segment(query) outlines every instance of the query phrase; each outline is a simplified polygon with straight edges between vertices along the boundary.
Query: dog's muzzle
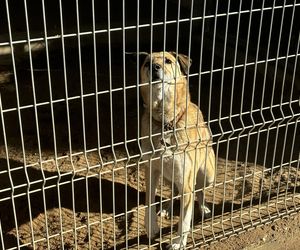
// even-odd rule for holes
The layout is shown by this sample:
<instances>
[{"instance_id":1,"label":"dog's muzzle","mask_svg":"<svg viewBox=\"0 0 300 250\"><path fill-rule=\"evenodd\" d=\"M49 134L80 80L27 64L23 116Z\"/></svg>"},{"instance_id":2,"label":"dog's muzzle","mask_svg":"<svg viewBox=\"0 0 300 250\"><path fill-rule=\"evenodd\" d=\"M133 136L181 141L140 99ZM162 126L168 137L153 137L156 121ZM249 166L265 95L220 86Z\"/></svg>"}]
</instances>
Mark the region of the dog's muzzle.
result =
<instances>
[{"instance_id":1,"label":"dog's muzzle","mask_svg":"<svg viewBox=\"0 0 300 250\"><path fill-rule=\"evenodd\" d=\"M161 80L162 72L162 68L159 64L153 63L152 66L152 79L153 81L160 80Z\"/></svg>"}]
</instances>

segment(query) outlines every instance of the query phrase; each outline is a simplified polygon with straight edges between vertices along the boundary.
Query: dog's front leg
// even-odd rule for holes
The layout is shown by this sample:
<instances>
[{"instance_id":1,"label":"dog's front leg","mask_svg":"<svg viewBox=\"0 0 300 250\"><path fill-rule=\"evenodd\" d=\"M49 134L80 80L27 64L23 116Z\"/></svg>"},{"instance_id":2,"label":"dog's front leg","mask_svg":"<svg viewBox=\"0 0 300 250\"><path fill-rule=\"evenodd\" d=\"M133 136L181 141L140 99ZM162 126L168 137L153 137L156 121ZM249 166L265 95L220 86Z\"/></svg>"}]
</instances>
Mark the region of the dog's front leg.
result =
<instances>
[{"instance_id":1,"label":"dog's front leg","mask_svg":"<svg viewBox=\"0 0 300 250\"><path fill-rule=\"evenodd\" d=\"M149 163L146 170L146 202L145 221L145 226L148 238L153 239L158 232L159 232L159 228L157 222L157 217L155 205L154 206L155 200L155 196L156 188L158 184L159 178L160 175L158 171L153 171L149 165Z\"/></svg>"},{"instance_id":2,"label":"dog's front leg","mask_svg":"<svg viewBox=\"0 0 300 250\"><path fill-rule=\"evenodd\" d=\"M180 217L178 225L178 236L180 237L175 238L169 246L169 249L182 249L186 246L188 234L190 230L190 226L192 217L193 197L192 190L193 190L193 186L189 183L185 183L184 187L183 188L179 188L179 192L184 192L181 195Z\"/></svg>"}]
</instances>

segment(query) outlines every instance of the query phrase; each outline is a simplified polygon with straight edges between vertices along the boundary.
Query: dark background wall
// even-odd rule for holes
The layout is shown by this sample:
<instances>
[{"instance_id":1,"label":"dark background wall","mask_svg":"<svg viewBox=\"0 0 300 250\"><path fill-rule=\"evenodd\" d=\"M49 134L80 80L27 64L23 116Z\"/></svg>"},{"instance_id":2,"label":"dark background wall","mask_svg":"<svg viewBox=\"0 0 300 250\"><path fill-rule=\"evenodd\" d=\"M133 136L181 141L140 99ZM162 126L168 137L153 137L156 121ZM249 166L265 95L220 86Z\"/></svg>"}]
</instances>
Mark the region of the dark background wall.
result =
<instances>
[{"instance_id":1,"label":"dark background wall","mask_svg":"<svg viewBox=\"0 0 300 250\"><path fill-rule=\"evenodd\" d=\"M100 135L101 146L125 140L124 123L127 124L127 139L137 138L137 128L138 107L142 109L137 88L129 88L126 92L121 89L125 86L135 86L138 81L137 66L131 63L128 58L123 58L123 51L155 51L164 49L189 54L193 61L190 73L189 83L193 101L199 104L214 134L214 141L220 143L216 149L220 157L226 157L253 162L257 154L258 162L269 166L281 164L283 154L284 162L290 161L290 151L297 160L300 146L299 140L293 141L294 135L299 138L299 129L296 125L299 121L299 62L297 46L299 42L300 10L299 1L265 1L263 15L261 11L263 1L253 0L251 21L250 19L251 1L231 1L228 9L228 1L207 1L205 9L203 1L194 1L193 11L191 13L191 1L181 1L180 7L175 0L167 1L167 10L165 10L165 1L150 1L139 1L139 17L137 21L137 1L125 1L125 7L121 0L109 1L110 14L108 17L108 1L95 1L95 28L98 32L95 36L95 48L93 41L93 23L92 0L78 1L79 18L77 23L76 0L62 0L62 12L63 20L60 19L59 1L45 1L45 14L49 51L49 69L48 69L44 38L45 34L41 1L27 1L28 20L31 39L37 39L32 45L33 51L33 79L31 74L27 40L24 3L17 1L9 1L9 15L13 41L25 40L14 45L14 57L16 61L16 73L14 77L9 43L7 14L5 1L0 1L0 70L6 74L2 81L0 76L3 109L17 107L15 83L17 81L21 106L32 105L35 91L37 102L49 102L51 93L54 100L62 100L53 104L58 141L56 146L62 151L69 146L67 119L67 108L64 97L74 97L69 103L73 149L81 150L83 142L83 122L85 126L87 148L97 147L97 139ZM52 119L50 105L40 105L37 109L42 148L53 149ZM35 112L33 106L21 110L23 120L22 127L28 140L28 147L37 148ZM10 144L19 145L20 140L17 110L5 113L7 136ZM62 22L64 32L65 68L61 35ZM94 94L97 88L101 93L97 102ZM84 107L80 98L81 94L92 94L84 98ZM107 90L121 88L110 96ZM100 113L98 126L96 111L97 105ZM78 24L80 33L80 47L78 47ZM114 139L111 135L111 119L113 124ZM167 15L166 20L171 22L164 26L165 11ZM151 32L151 13L153 13L153 24ZM127 28L122 31L123 19ZM294 100L290 105L279 105ZM96 133L99 125L101 134ZM137 30L137 22L142 26ZM281 7L286 2L286 8ZM190 21L191 16L196 20ZM164 30L166 39L164 44ZM111 29L110 34L106 30Z\"/></svg>"}]
</instances>

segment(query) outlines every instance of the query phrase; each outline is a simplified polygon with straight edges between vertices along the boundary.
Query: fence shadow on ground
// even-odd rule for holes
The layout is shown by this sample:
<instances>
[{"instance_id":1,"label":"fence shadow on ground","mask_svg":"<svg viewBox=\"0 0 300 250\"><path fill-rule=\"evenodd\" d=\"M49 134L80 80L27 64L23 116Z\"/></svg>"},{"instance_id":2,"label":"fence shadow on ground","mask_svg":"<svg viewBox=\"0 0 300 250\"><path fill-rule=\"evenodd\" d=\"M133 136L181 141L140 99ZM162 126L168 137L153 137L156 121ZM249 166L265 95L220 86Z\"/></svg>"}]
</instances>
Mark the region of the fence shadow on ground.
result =
<instances>
[{"instance_id":1,"label":"fence shadow on ground","mask_svg":"<svg viewBox=\"0 0 300 250\"><path fill-rule=\"evenodd\" d=\"M8 190L1 193L0 198L8 200L0 202L0 208L1 222L4 238L4 243L6 248L16 246L17 236L10 230L15 230L16 226L15 221L17 221L19 227L30 222L30 215L33 220L45 213L45 204L47 213L51 210L58 208L60 209L65 208L76 214L79 218L81 213L90 213L99 214L102 210L102 215L106 214L110 217L130 211L136 207L138 203L138 197L140 205L145 203L145 193L142 191L138 192L136 188L130 187L118 182L114 183L110 180L97 177L90 177L87 179L83 176L74 175L70 172L61 172L61 176L60 180L57 172L42 171L39 169L27 167L27 176L32 184L28 186L24 168L14 169L24 166L22 162L12 160L8 161L11 169L10 173L4 172L7 168L7 160L2 158L0 161L0 169L2 173L0 176L0 190ZM239 210L246 207L259 205L276 196L276 190L269 196L262 196L260 199L257 195L251 199L243 202L235 200L235 202L225 201L224 206L222 203L214 204L208 203L209 206L214 206L214 217L217 217L225 213ZM117 249L123 248L128 244L129 246L138 244L148 244L148 239L144 233L138 237L132 237L126 242L122 241L116 245ZM195 215L194 220L195 224L201 224L202 218L198 210L198 205L195 203ZM174 203L174 216L178 216L180 204L177 199ZM170 226L162 229L163 236L169 234L171 230ZM122 230L118 237L124 237L127 230ZM29 199L26 193L28 189L31 193ZM84 225L87 222L83 215L82 221ZM74 191L71 183L72 177L74 181ZM132 218L128 215L128 224ZM11 192L11 181L14 188ZM58 193L61 197L59 205ZM295 189L298 193L300 187ZM45 226L42 221L41 228ZM157 196L157 202L161 198ZM58 183L61 184L58 190ZM87 187L88 189L88 200L87 197ZM292 192L294 187L290 187ZM14 218L14 208L16 216ZM24 240L21 236L19 240ZM44 187L45 192L41 191ZM127 189L127 197L125 195ZM45 182L42 181L45 177Z\"/></svg>"},{"instance_id":2,"label":"fence shadow on ground","mask_svg":"<svg viewBox=\"0 0 300 250\"><path fill-rule=\"evenodd\" d=\"M0 211L2 228L5 238L4 240L6 248L16 246L16 239L12 241L12 236L6 233L16 227L15 222L13 206L15 207L18 225L21 225L29 222L29 212L33 219L45 212L44 207L44 200L48 210L59 207L58 193L58 189L56 185L58 182L58 172L53 172L43 171L44 176L47 180L45 183L45 197L42 191L38 191L34 193L30 194L30 209L27 195L23 195L13 199L14 205L11 199L12 190L0 195L0 199L5 198L9 198L9 200L0 203ZM128 211L137 205L137 196L139 196L140 202L144 204L145 196L144 192L138 193L136 189L129 187L126 188L128 195L128 201L125 203L125 195L118 195L115 201L115 207L113 208L114 198L116 198L113 194L113 187L116 194L125 194L125 185L120 183L112 183L111 181L104 179L101 180L101 196L99 186L99 178L92 177L88 179L89 212L100 212L99 202L99 198L102 197L102 213L110 214L114 212L117 214L124 213L126 203ZM74 175L74 194L70 183L60 186L61 207L72 210L76 213L87 212L86 179L77 180L80 176ZM15 188L14 195L26 192L28 186L24 169L20 171L11 172L12 180L15 187L22 184L23 188ZM31 185L30 190L39 190L43 187L42 172L39 170L27 167L27 173L31 182L39 181L39 183ZM0 174L0 190L9 189L10 185L8 173ZM22 166L21 162L10 160L10 168ZM7 163L5 159L0 159L1 172L6 169ZM61 181L71 180L72 172L63 177ZM73 208L73 203L72 199L73 193L75 200L75 208ZM48 189L46 188L53 185L55 186Z\"/></svg>"}]
</instances>

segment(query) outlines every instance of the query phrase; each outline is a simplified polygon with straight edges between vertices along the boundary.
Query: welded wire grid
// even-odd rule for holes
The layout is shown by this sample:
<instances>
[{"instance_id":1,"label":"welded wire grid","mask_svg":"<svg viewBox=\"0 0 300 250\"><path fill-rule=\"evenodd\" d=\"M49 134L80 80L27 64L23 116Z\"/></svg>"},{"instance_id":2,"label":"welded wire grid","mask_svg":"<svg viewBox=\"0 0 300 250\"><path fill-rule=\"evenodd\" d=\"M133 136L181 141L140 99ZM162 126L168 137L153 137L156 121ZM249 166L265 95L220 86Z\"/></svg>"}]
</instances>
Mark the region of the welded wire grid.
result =
<instances>
[{"instance_id":1,"label":"welded wire grid","mask_svg":"<svg viewBox=\"0 0 300 250\"><path fill-rule=\"evenodd\" d=\"M216 155L216 177L214 185L204 190L204 196L212 211L212 217L204 219L195 207L187 248L196 248L299 211L299 120L300 116L299 99L299 49L300 37L299 28L300 2L295 0L269 1L204 1L120 1L49 1L14 3L7 0L0 3L0 112L1 116L0 213L0 249L45 249L145 249L151 246L166 246L176 235L176 225L179 219L179 203L173 186L166 185L161 177L155 206L161 209L168 200L175 199L170 218L159 217L160 232L154 241L147 239L144 225L145 205L144 154L152 155L149 167L155 159L154 151L142 152L140 135L142 103L138 87L150 83L140 83L139 72L142 61L137 57L136 65L130 63L125 52L173 51L187 54L194 61L187 78L192 99L202 110L213 137L213 145Z\"/></svg>"}]
</instances>

